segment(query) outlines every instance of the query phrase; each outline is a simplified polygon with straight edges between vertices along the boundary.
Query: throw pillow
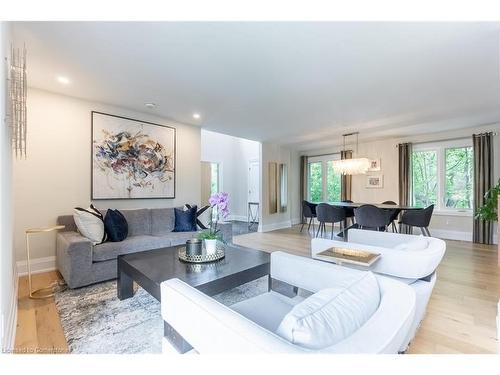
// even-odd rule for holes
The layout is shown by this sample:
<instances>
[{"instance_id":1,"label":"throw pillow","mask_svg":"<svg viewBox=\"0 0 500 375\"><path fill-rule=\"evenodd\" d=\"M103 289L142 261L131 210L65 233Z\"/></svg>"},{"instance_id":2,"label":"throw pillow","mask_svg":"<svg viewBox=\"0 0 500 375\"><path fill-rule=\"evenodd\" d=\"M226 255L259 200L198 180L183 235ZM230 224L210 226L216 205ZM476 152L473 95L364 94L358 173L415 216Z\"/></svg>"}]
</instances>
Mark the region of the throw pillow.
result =
<instances>
[{"instance_id":1,"label":"throw pillow","mask_svg":"<svg viewBox=\"0 0 500 375\"><path fill-rule=\"evenodd\" d=\"M74 209L73 217L76 225L81 235L89 239L92 243L94 245L104 242L106 239L106 233L104 229L104 224L103 215L91 204L89 208L85 209L78 207Z\"/></svg>"},{"instance_id":2,"label":"throw pillow","mask_svg":"<svg viewBox=\"0 0 500 375\"><path fill-rule=\"evenodd\" d=\"M372 272L367 272L345 289L333 288L324 289L314 294L295 306L283 319L275 333L292 343L310 349L322 349L338 343L351 335L367 322L377 309L380 302L380 292L377 280Z\"/></svg>"},{"instance_id":3,"label":"throw pillow","mask_svg":"<svg viewBox=\"0 0 500 375\"><path fill-rule=\"evenodd\" d=\"M122 241L127 238L128 234L128 224L126 219L123 214L119 211L115 209L115 210L108 209L106 215L104 219L104 225L108 240L112 242L118 242Z\"/></svg>"},{"instance_id":4,"label":"throw pillow","mask_svg":"<svg viewBox=\"0 0 500 375\"><path fill-rule=\"evenodd\" d=\"M186 210L181 209L177 208L174 209L175 217L175 226L173 232L189 232L197 230L196 219L197 207L196 205Z\"/></svg>"}]
</instances>

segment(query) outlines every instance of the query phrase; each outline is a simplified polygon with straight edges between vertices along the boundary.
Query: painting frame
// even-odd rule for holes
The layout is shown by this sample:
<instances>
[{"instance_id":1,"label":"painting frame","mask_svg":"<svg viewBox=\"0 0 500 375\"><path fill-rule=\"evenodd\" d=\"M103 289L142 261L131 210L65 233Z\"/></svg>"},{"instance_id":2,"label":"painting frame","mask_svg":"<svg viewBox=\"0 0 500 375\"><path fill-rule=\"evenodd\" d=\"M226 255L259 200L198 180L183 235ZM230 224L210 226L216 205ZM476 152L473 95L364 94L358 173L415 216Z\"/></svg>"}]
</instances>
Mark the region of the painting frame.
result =
<instances>
[{"instance_id":1,"label":"painting frame","mask_svg":"<svg viewBox=\"0 0 500 375\"><path fill-rule=\"evenodd\" d=\"M90 159L91 175L90 184L91 196L91 200L120 200L143 199L175 199L176 195L176 167L177 161L176 128L171 126L156 123L123 116L97 111L91 110L91 135L90 139L91 155ZM143 127L146 126L151 126L164 128L171 132L172 154L173 158L172 179L171 183L172 185L172 193L160 196L138 196L128 197L102 196L96 193L95 188L95 182L97 178L94 173L95 161L95 151L94 153L96 124L95 115L108 116L120 120L124 120L134 122Z\"/></svg>"},{"instance_id":2,"label":"painting frame","mask_svg":"<svg viewBox=\"0 0 500 375\"><path fill-rule=\"evenodd\" d=\"M366 178L366 188L373 189L373 188L378 189L379 189L383 188L384 184L383 183L384 177L381 173L376 175L367 175Z\"/></svg>"},{"instance_id":3,"label":"painting frame","mask_svg":"<svg viewBox=\"0 0 500 375\"><path fill-rule=\"evenodd\" d=\"M377 159L370 159L370 166L368 170L370 172L376 172L381 171L381 159L379 158L375 158Z\"/></svg>"}]
</instances>

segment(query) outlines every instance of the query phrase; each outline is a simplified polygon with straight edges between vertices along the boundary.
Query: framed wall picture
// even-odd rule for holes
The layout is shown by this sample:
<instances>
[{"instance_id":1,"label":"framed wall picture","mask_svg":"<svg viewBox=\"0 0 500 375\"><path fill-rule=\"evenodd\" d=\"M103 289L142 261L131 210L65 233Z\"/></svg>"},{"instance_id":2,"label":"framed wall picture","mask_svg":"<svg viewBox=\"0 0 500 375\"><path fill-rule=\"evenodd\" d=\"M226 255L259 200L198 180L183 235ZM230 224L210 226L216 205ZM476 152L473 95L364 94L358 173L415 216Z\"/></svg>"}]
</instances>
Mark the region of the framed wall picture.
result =
<instances>
[{"instance_id":1,"label":"framed wall picture","mask_svg":"<svg viewBox=\"0 0 500 375\"><path fill-rule=\"evenodd\" d=\"M91 192L91 199L137 199L160 198L175 198L175 171L176 155L175 151L176 135L176 129L171 127L104 113L92 111L91 115L92 141Z\"/></svg>"},{"instance_id":2,"label":"framed wall picture","mask_svg":"<svg viewBox=\"0 0 500 375\"><path fill-rule=\"evenodd\" d=\"M377 159L371 159L370 162L370 166L368 170L369 171L371 172L376 171L380 171L381 169L381 159L379 158Z\"/></svg>"},{"instance_id":3,"label":"framed wall picture","mask_svg":"<svg viewBox=\"0 0 500 375\"><path fill-rule=\"evenodd\" d=\"M366 188L383 188L383 175L374 175L372 176L367 176Z\"/></svg>"}]
</instances>

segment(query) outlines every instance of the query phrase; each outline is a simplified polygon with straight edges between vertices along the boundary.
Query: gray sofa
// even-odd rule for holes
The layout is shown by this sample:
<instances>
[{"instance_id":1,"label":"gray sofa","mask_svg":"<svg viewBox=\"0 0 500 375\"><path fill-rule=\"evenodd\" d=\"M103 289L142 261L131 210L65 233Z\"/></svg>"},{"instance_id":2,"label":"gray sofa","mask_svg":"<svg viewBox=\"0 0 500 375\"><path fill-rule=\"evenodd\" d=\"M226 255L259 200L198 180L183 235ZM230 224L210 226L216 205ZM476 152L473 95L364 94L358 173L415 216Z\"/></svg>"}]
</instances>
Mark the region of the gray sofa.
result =
<instances>
[{"instance_id":1,"label":"gray sofa","mask_svg":"<svg viewBox=\"0 0 500 375\"><path fill-rule=\"evenodd\" d=\"M197 232L172 232L175 223L174 208L161 208L159 209L147 209L121 210L128 223L128 237L122 242L107 242L93 246L89 240L78 233L77 228L72 215L58 216L57 224L65 225L65 229L57 234L56 247L56 260L58 269L70 288L76 288L103 281L117 278L117 256L120 255L183 244L186 240L194 237ZM232 223L219 223L218 227L225 241L232 242Z\"/></svg>"}]
</instances>

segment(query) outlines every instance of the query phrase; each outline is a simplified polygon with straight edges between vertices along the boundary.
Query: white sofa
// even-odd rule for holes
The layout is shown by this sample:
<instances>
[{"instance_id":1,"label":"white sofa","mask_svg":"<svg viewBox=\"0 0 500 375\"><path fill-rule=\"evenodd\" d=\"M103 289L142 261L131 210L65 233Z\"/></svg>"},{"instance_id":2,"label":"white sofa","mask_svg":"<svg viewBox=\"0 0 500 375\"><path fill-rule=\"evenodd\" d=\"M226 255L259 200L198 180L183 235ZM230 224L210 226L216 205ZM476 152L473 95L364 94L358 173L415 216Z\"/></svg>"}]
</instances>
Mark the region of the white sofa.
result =
<instances>
[{"instance_id":1,"label":"white sofa","mask_svg":"<svg viewBox=\"0 0 500 375\"><path fill-rule=\"evenodd\" d=\"M315 349L293 343L276 333L276 329L293 308L305 300L302 296L287 297L276 292L271 291L228 307L220 303L178 279L172 279L161 283L161 313L169 332L169 339L164 338L164 352L171 352L174 343L185 348L193 347L190 352L227 354L232 353L395 353L405 346L409 331L414 320L416 299L414 290L404 283L363 271L355 270L324 262L274 251L271 256L271 278L314 293L326 290L347 290L368 275L377 286L377 304L373 313L359 327L331 346ZM350 306L355 313L359 306Z\"/></svg>"},{"instance_id":2,"label":"white sofa","mask_svg":"<svg viewBox=\"0 0 500 375\"><path fill-rule=\"evenodd\" d=\"M427 306L436 281L436 270L445 253L446 243L442 240L437 238L403 234L354 229L348 231L348 242L316 238L311 241L312 258L316 258L316 254L335 246L357 249L361 248L381 254L381 258L368 269L375 273L387 276L410 285L416 294L416 309L415 318L409 333L408 343L413 339L420 324L424 318ZM367 270L363 267L348 266L353 268ZM403 346L401 352L407 349Z\"/></svg>"}]
</instances>

